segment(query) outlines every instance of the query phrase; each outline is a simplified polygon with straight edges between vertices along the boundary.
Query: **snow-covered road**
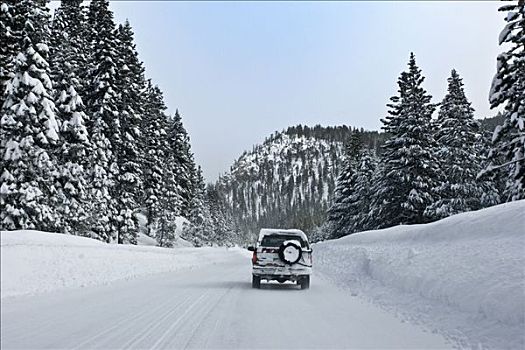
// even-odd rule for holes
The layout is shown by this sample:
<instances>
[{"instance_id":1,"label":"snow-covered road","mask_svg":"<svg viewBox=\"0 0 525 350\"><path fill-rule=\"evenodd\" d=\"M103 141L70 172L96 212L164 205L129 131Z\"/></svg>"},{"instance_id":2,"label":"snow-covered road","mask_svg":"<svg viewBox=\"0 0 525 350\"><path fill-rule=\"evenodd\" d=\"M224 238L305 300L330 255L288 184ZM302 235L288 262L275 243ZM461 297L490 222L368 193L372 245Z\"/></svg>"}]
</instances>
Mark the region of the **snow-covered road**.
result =
<instances>
[{"instance_id":1,"label":"snow-covered road","mask_svg":"<svg viewBox=\"0 0 525 350\"><path fill-rule=\"evenodd\" d=\"M302 291L291 285L263 285L261 290L252 290L250 280L250 260L237 251L232 251L226 261L189 270L160 274L128 281L120 281L104 286L94 286L36 295L6 298L2 300L1 317L1 349L22 348L451 348L440 335L425 332L416 326L403 322L387 313L314 276L310 290Z\"/></svg>"}]
</instances>

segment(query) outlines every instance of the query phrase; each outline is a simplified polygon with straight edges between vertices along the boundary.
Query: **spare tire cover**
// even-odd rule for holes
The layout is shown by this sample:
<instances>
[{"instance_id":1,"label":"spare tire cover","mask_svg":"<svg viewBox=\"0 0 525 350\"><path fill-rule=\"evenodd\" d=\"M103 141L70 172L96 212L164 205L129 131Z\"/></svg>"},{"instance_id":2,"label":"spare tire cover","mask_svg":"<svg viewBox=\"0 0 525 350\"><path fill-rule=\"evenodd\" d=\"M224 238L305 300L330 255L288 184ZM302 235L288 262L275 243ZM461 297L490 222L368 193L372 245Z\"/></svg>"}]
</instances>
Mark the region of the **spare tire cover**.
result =
<instances>
[{"instance_id":1,"label":"spare tire cover","mask_svg":"<svg viewBox=\"0 0 525 350\"><path fill-rule=\"evenodd\" d=\"M300 260L302 256L302 252L301 248L299 244L293 241L286 241L280 246L279 251L279 258L285 263L291 265L296 263Z\"/></svg>"}]
</instances>

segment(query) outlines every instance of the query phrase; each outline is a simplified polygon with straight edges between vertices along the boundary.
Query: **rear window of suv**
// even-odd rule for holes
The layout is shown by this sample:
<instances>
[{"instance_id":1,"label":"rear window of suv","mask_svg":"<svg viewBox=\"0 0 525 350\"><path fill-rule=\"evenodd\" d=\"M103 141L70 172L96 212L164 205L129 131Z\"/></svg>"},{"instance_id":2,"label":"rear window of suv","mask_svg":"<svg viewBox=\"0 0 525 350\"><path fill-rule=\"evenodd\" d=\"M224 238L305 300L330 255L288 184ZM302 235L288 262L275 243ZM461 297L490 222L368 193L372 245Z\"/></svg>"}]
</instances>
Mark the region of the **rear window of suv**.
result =
<instances>
[{"instance_id":1,"label":"rear window of suv","mask_svg":"<svg viewBox=\"0 0 525 350\"><path fill-rule=\"evenodd\" d=\"M267 235L263 237L261 244L261 246L268 247L278 247L284 242L290 240L294 240L299 241L302 247L304 248L308 248L307 244L301 237L294 235L282 235L278 234L280 235Z\"/></svg>"}]
</instances>

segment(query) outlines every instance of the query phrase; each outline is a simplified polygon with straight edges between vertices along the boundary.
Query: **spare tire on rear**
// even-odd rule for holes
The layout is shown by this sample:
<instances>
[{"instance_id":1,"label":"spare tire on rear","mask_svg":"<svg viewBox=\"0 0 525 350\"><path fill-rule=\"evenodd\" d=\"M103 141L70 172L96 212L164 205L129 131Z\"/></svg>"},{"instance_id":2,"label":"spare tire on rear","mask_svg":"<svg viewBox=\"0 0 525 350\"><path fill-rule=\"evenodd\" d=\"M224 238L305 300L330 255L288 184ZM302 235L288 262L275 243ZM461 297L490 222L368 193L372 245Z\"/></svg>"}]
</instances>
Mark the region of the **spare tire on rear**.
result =
<instances>
[{"instance_id":1,"label":"spare tire on rear","mask_svg":"<svg viewBox=\"0 0 525 350\"><path fill-rule=\"evenodd\" d=\"M292 265L296 263L301 259L302 255L302 250L300 244L294 241L285 241L279 248L278 254L280 258L285 264Z\"/></svg>"}]
</instances>

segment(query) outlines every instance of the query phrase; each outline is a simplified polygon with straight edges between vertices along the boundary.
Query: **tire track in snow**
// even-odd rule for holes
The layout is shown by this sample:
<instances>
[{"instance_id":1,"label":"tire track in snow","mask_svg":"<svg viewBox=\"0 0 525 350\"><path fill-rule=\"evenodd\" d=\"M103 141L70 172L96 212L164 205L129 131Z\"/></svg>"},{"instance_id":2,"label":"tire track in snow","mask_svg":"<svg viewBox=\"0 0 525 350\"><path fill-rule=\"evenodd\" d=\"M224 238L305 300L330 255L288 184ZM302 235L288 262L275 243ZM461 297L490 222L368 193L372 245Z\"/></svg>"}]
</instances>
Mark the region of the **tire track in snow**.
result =
<instances>
[{"instance_id":1,"label":"tire track in snow","mask_svg":"<svg viewBox=\"0 0 525 350\"><path fill-rule=\"evenodd\" d=\"M448 348L441 337L421 332L417 327L403 323L382 311L358 301L339 289L326 283L315 283L309 291L300 291L288 285L266 285L260 290L252 289L249 282L250 272L249 259L239 257L223 264L211 265L201 269L118 283L109 286L10 300L7 305L2 304L1 348L83 348L104 349L127 348L195 348L199 349L296 348ZM45 324L47 328L38 331Z\"/></svg>"},{"instance_id":2,"label":"tire track in snow","mask_svg":"<svg viewBox=\"0 0 525 350\"><path fill-rule=\"evenodd\" d=\"M216 311L218 306L230 292L234 288L234 284L230 284L223 291L224 285L223 281L228 281L235 277L235 273L239 274L237 266L234 270L228 269L218 280L215 275L208 281L209 287L205 288L206 292L200 295L201 300L189 306L192 310L185 315L181 315L180 319L173 321L172 326L163 334L166 336L164 340L159 339L157 342L161 348L168 348L185 349L193 346L192 343L198 343L199 345L194 347L199 349L203 348L203 344L211 337L213 333L203 327L209 324L209 319L216 318L218 319L224 315ZM198 288L196 291L204 289L202 285L191 285L191 288ZM148 347L155 348L155 345L147 344Z\"/></svg>"},{"instance_id":3,"label":"tire track in snow","mask_svg":"<svg viewBox=\"0 0 525 350\"><path fill-rule=\"evenodd\" d=\"M188 349L192 343L198 342L196 336L202 329L205 323L209 320L212 315L212 313L217 307L225 298L226 296L230 295L233 288L233 285L232 285L214 301L212 302L210 306L206 308L201 319L193 328L190 335L182 348L184 349ZM208 332L205 332L206 336L203 342L204 346L201 348L205 348L208 343L209 339L216 330L218 325L219 317L217 319L212 330Z\"/></svg>"},{"instance_id":4,"label":"tire track in snow","mask_svg":"<svg viewBox=\"0 0 525 350\"><path fill-rule=\"evenodd\" d=\"M153 335L164 326L166 322L171 318L171 316L179 312L189 304L193 297L192 293L187 293L180 302L172 306L168 305L174 300L168 300L166 311L160 314L153 313L150 318L146 319L147 323L151 326L138 325L141 330L121 347L126 349L141 348L151 348L151 345L146 345L140 346L140 344ZM130 329L137 328L137 323L135 322L130 325Z\"/></svg>"},{"instance_id":5,"label":"tire track in snow","mask_svg":"<svg viewBox=\"0 0 525 350\"><path fill-rule=\"evenodd\" d=\"M155 315L159 311L163 309L173 301L167 298L164 302L151 309L144 305L142 310L134 314L124 316L115 324L113 326L95 334L86 339L73 348L76 350L84 347L89 344L91 346L87 347L92 349L96 343L96 340L105 339L104 343L110 343L111 340L115 338L120 334L124 333L132 329L136 324L140 323L140 321L148 319L150 314ZM134 322L130 322L130 320L134 320ZM105 337L106 335L110 335L109 337ZM93 341L95 344L91 344Z\"/></svg>"},{"instance_id":6,"label":"tire track in snow","mask_svg":"<svg viewBox=\"0 0 525 350\"><path fill-rule=\"evenodd\" d=\"M14 338L24 339L30 336L37 336L48 334L55 331L57 328L61 328L68 325L72 321L67 317L71 312L70 308L60 309L53 307L55 300L39 313L32 316L32 321L37 321L36 325L31 330L31 335L27 335L27 330L24 330L23 324L29 321L24 319L23 322L2 322L2 334L10 334L14 333ZM86 303L84 298L80 298L73 308L77 315L84 315L92 313L94 309L101 309L105 310L110 309L113 303L111 299L104 299L99 301L94 305L89 299ZM119 301L121 304L132 303L137 297L130 295L123 295ZM75 291L66 291L66 294L59 293L55 295L51 294L55 299L59 299L63 297L70 297ZM118 322L126 323L130 315L125 315L120 317ZM22 296L20 300L30 300L34 298L38 298L38 296ZM63 347L71 348L75 348L78 346L74 343L70 343ZM79 339L93 333L91 332L82 332ZM96 327L89 325L88 329L91 331ZM98 328L103 327L99 321L96 325ZM2 319L8 319L7 315L2 314ZM20 298L16 297L11 299L16 301ZM2 308L2 313L8 307ZM48 314L51 310L54 314ZM98 333L104 333L104 329ZM95 336L89 338L96 338L99 334ZM53 317L50 320L49 316ZM90 289L88 286L86 290ZM1 302L4 303L6 299ZM79 292L84 290L80 289Z\"/></svg>"},{"instance_id":7,"label":"tire track in snow","mask_svg":"<svg viewBox=\"0 0 525 350\"><path fill-rule=\"evenodd\" d=\"M198 305L205 296L211 292L207 291L206 292L202 294L187 307L183 314L179 316L157 340L151 347L148 348L153 349L158 349L160 344L163 343L168 336L179 324L186 316L190 311L194 309L196 305Z\"/></svg>"}]
</instances>

